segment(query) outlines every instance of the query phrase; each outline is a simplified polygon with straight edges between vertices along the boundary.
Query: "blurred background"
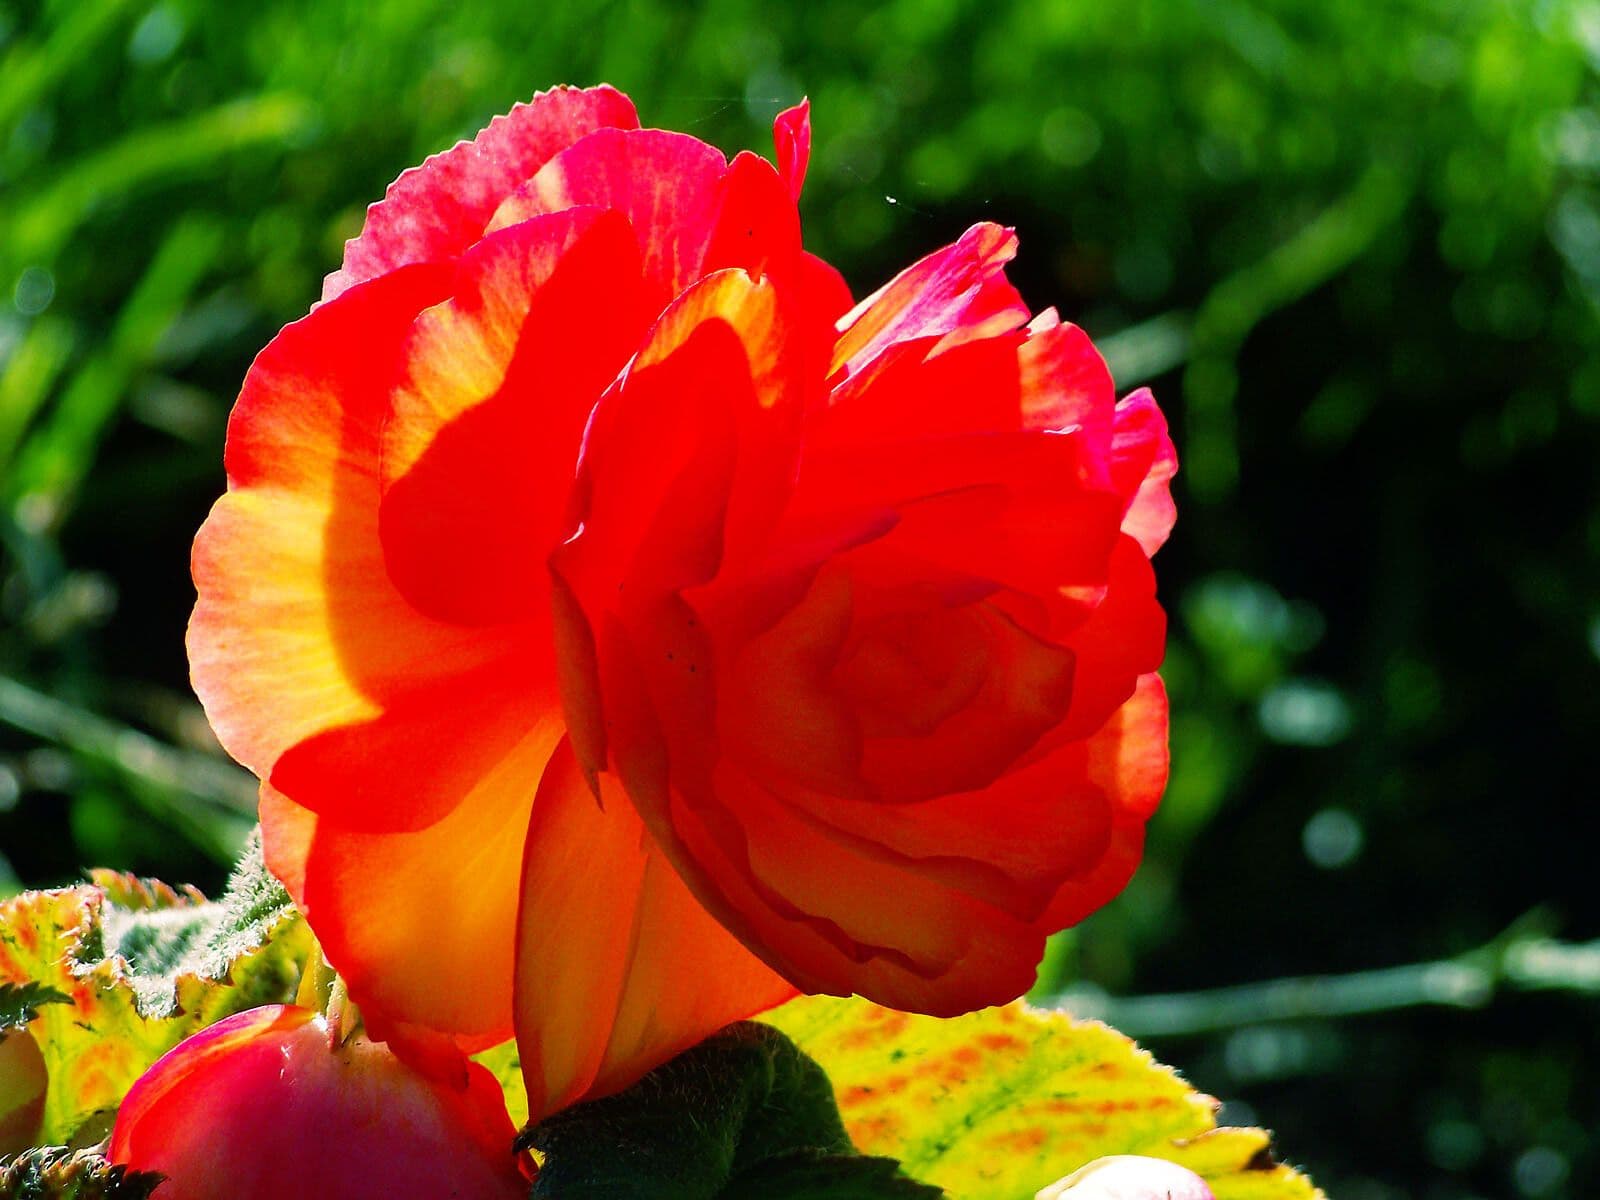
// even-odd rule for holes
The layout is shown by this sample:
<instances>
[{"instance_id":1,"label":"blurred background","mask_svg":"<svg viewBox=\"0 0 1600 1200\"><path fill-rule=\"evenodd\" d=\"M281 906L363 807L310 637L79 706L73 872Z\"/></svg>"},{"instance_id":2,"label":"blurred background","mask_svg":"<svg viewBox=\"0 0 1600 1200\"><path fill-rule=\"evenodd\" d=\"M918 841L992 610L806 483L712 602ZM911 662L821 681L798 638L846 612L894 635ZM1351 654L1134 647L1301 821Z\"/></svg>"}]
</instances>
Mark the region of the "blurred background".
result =
<instances>
[{"instance_id":1,"label":"blurred background","mask_svg":"<svg viewBox=\"0 0 1600 1200\"><path fill-rule=\"evenodd\" d=\"M1182 457L1179 529L1157 564L1170 615L1175 774L1142 873L1125 897L1053 946L1039 994L1110 1018L1228 1103L1227 1119L1267 1123L1336 1200L1586 1197L1600 1188L1600 919L1593 834L1600 675L1600 3L1551 0L902 0L869 10L847 0L550 4L327 0L0 0L0 893L63 882L100 863L216 887L251 820L252 787L217 751L185 682L189 539L220 488L223 421L249 359L281 324L303 314L370 202L398 172L551 83L609 80L633 94L646 121L766 153L776 110L809 93L817 142L803 210L811 246L841 266L859 294L979 219L1015 224L1023 242L1015 277L1032 306L1056 305L1100 340L1123 388L1153 385L1173 421Z\"/></svg>"}]
</instances>

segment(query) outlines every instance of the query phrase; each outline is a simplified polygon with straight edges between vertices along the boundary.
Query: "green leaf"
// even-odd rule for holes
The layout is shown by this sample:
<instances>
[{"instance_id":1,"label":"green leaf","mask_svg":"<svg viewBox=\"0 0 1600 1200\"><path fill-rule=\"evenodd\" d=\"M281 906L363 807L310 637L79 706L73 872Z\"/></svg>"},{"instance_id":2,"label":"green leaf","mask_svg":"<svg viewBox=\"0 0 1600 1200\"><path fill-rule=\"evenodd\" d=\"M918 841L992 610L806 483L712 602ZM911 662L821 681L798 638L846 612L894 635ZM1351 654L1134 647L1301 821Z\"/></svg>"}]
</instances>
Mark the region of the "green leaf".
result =
<instances>
[{"instance_id":1,"label":"green leaf","mask_svg":"<svg viewBox=\"0 0 1600 1200\"><path fill-rule=\"evenodd\" d=\"M34 1020L40 1007L54 1003L71 1003L71 997L55 989L33 982L27 982L20 985L8 982L0 982L0 1036L9 1030L25 1026Z\"/></svg>"},{"instance_id":2,"label":"green leaf","mask_svg":"<svg viewBox=\"0 0 1600 1200\"><path fill-rule=\"evenodd\" d=\"M574 1106L529 1129L522 1140L545 1157L532 1200L719 1200L758 1194L819 1200L938 1195L936 1191L885 1190L893 1180L895 1164L845 1169L826 1165L854 1155L825 1074L785 1036L769 1027L748 1022L733 1025L654 1071L623 1093Z\"/></svg>"},{"instance_id":3,"label":"green leaf","mask_svg":"<svg viewBox=\"0 0 1600 1200\"><path fill-rule=\"evenodd\" d=\"M516 1043L514 1039L472 1056L476 1061L490 1071L501 1085L505 1098L507 1110L513 1125L520 1128L528 1120L529 1110L527 1092L521 1069L520 1053Z\"/></svg>"},{"instance_id":4,"label":"green leaf","mask_svg":"<svg viewBox=\"0 0 1600 1200\"><path fill-rule=\"evenodd\" d=\"M37 1007L30 1028L50 1072L41 1139L49 1143L73 1141L104 1127L129 1087L158 1057L190 1034L236 1011L291 999L311 945L309 931L261 864L256 845L234 874L223 900L209 903L197 892L108 872L94 872L92 883L64 889L24 893L0 904L0 982L19 988L50 989L71 1000Z\"/></svg>"},{"instance_id":5,"label":"green leaf","mask_svg":"<svg viewBox=\"0 0 1600 1200\"><path fill-rule=\"evenodd\" d=\"M0 1200L148 1200L164 1177L150 1172L133 1172L92 1152L53 1146L28 1150L10 1160L0 1160Z\"/></svg>"},{"instance_id":6,"label":"green leaf","mask_svg":"<svg viewBox=\"0 0 1600 1200\"><path fill-rule=\"evenodd\" d=\"M203 1016L207 1023L254 1004L272 1002L291 994L310 949L310 935L282 884L264 868L259 833L254 832L219 901L211 903L190 887L179 893L164 884L105 871L90 872L110 903L101 920L103 956L120 960L142 1016L171 1017L181 1012ZM215 985L229 983L233 988L223 996Z\"/></svg>"},{"instance_id":7,"label":"green leaf","mask_svg":"<svg viewBox=\"0 0 1600 1200\"><path fill-rule=\"evenodd\" d=\"M1198 1092L1118 1032L1104 1025L1015 1004L947 1020L884 1010L859 999L806 996L763 1017L819 1062L832 1078L847 1129L862 1152L897 1157L908 1174L946 1189L955 1200L1021 1200L1096 1158L1119 1153L1169 1158L1206 1178L1218 1200L1320 1200L1322 1194L1305 1176L1273 1161L1266 1131L1215 1127L1216 1101Z\"/></svg>"}]
</instances>

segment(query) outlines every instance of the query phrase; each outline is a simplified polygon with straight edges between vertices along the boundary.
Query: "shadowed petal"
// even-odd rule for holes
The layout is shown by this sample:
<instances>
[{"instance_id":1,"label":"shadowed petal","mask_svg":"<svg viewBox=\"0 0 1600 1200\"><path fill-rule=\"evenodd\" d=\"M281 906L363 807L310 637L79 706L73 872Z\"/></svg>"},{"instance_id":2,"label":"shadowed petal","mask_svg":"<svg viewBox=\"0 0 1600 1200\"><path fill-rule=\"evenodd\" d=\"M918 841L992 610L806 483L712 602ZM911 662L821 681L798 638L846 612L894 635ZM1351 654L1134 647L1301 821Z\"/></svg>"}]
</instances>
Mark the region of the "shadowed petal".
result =
<instances>
[{"instance_id":1,"label":"shadowed petal","mask_svg":"<svg viewBox=\"0 0 1600 1200\"><path fill-rule=\"evenodd\" d=\"M579 1099L613 1092L725 1025L777 1005L794 994L794 989L746 950L700 906L659 850L630 803L609 781L600 799L590 790L569 747L558 750L541 784L528 841L517 965L517 1034L534 1119Z\"/></svg>"},{"instance_id":2,"label":"shadowed petal","mask_svg":"<svg viewBox=\"0 0 1600 1200\"><path fill-rule=\"evenodd\" d=\"M343 828L299 806L269 787L262 789L262 822L267 862L306 913L333 965L345 976L353 996L380 1023L385 1018L430 1026L484 1047L506 1039L512 1033L512 978L522 849L538 783L562 732L558 720L538 725L477 780L451 781L452 810L434 825L413 832L367 833Z\"/></svg>"}]
</instances>

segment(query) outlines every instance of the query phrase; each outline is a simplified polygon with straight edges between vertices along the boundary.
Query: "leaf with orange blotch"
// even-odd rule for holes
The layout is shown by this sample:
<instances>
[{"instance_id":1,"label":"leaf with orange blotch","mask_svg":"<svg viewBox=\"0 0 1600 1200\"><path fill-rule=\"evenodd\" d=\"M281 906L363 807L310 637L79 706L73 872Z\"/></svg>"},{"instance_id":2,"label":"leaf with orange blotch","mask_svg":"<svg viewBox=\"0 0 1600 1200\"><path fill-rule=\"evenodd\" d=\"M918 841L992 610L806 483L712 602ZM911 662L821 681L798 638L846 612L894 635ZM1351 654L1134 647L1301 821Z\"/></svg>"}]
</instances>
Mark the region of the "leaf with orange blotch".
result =
<instances>
[{"instance_id":1,"label":"leaf with orange blotch","mask_svg":"<svg viewBox=\"0 0 1600 1200\"><path fill-rule=\"evenodd\" d=\"M93 1141L132 1083L162 1054L199 1029L239 1010L291 998L310 947L310 935L279 885L263 872L257 846L236 872L222 901L208 902L197 892L110 872L93 872L94 882L67 888L22 893L0 904L0 986L14 996L32 996L29 1028L49 1072L39 1144Z\"/></svg>"},{"instance_id":2,"label":"leaf with orange blotch","mask_svg":"<svg viewBox=\"0 0 1600 1200\"><path fill-rule=\"evenodd\" d=\"M1273 1161L1266 1130L1216 1127L1217 1101L1198 1092L1123 1035L1103 1024L1014 1004L944 1020L886 1010L859 999L802 997L761 1018L786 1033L832 1077L847 1130L862 1154L894 1156L911 1177L945 1188L953 1200L1022 1200L1084 1164L1107 1155L1142 1155L1175 1161L1205 1178L1218 1200L1325 1200L1307 1176Z\"/></svg>"}]
</instances>

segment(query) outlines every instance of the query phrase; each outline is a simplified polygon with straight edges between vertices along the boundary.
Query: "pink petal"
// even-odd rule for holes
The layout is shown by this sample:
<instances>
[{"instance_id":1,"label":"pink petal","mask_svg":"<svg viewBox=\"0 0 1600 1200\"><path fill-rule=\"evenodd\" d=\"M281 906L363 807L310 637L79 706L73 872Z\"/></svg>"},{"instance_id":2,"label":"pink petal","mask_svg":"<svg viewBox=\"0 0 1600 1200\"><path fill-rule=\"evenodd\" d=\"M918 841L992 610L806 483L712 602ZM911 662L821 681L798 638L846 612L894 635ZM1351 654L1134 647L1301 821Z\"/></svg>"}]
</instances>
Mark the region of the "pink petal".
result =
<instances>
[{"instance_id":1,"label":"pink petal","mask_svg":"<svg viewBox=\"0 0 1600 1200\"><path fill-rule=\"evenodd\" d=\"M471 141L464 141L402 174L389 188L383 200L371 206L361 235L347 243L342 269L327 276L322 297L328 301L352 285L411 263L453 258L481 237L491 216L506 196L559 152L595 130L608 127L635 129L639 123L631 100L607 84L589 89L562 87L541 93L494 120Z\"/></svg>"},{"instance_id":2,"label":"pink petal","mask_svg":"<svg viewBox=\"0 0 1600 1200\"><path fill-rule=\"evenodd\" d=\"M834 368L853 374L893 344L931 335L962 340L999 335L1022 326L1028 319L1028 310L1004 275L1004 265L1015 256L1018 241L1013 231L985 222L970 228L955 244L928 256L904 271L841 318L839 339L834 353Z\"/></svg>"}]
</instances>

